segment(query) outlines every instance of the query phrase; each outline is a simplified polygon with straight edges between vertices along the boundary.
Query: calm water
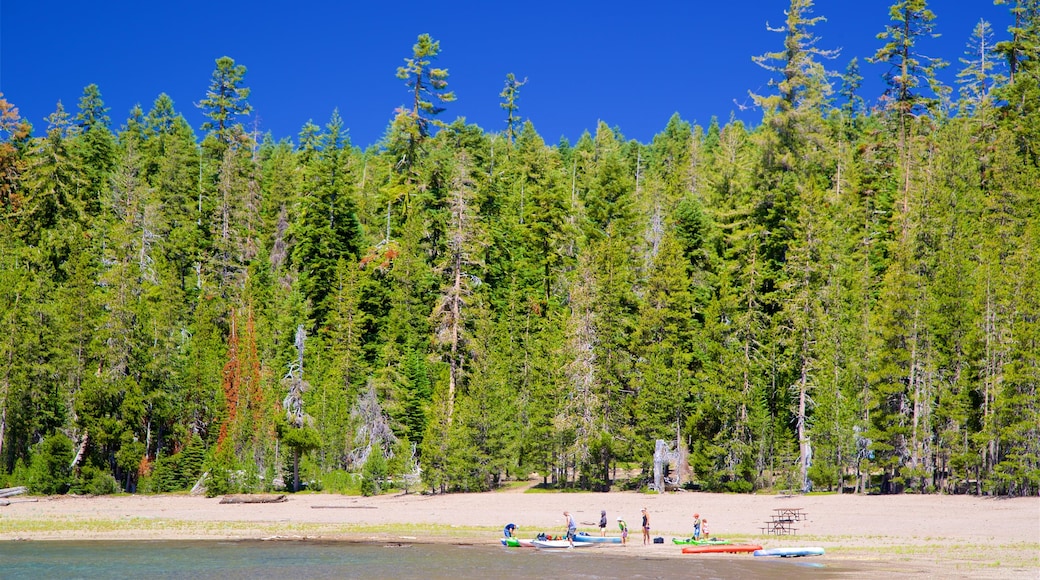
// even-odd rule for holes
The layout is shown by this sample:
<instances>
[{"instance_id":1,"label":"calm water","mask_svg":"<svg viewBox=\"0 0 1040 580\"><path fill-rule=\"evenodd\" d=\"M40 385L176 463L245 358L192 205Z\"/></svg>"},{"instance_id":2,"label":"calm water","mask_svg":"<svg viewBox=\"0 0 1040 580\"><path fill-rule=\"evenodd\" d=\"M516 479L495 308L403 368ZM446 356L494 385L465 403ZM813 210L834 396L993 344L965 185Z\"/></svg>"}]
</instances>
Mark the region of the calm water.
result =
<instances>
[{"instance_id":1,"label":"calm water","mask_svg":"<svg viewBox=\"0 0 1040 580\"><path fill-rule=\"evenodd\" d=\"M696 578L715 579L759 578L782 579L844 578L860 576L864 571L826 563L826 557L806 559L755 558L751 556L729 557L648 558L621 556L609 552L618 547L600 547L560 552L486 546L348 544L317 542L206 541L66 542L35 541L31 542L0 542L0 579L176 578L267 579L280 580L303 578L483 579L555 578L604 579Z\"/></svg>"}]
</instances>

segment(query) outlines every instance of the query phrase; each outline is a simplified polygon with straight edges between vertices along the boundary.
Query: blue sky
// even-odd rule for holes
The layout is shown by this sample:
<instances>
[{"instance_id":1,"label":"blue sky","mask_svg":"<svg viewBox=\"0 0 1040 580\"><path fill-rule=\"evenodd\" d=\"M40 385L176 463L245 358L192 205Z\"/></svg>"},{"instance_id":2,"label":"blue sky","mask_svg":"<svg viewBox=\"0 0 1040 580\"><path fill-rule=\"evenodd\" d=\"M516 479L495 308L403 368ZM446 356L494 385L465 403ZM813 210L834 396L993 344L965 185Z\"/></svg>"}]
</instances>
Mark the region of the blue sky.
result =
<instances>
[{"instance_id":1,"label":"blue sky","mask_svg":"<svg viewBox=\"0 0 1040 580\"><path fill-rule=\"evenodd\" d=\"M395 74L420 33L428 33L442 44L437 65L449 69L449 87L459 96L440 117L448 122L461 116L491 132L505 127L499 96L508 72L530 80L521 90L519 115L530 119L546 141L574 140L601 121L620 128L626 137L648 142L676 111L686 120L706 125L714 115L724 122L733 114L753 124L761 118L758 111L739 111L737 104L749 104L748 90L767 91L768 73L753 63L750 57L781 48L782 36L765 28L782 24L786 0L672 1L629 2L574 0L395 2L225 0L166 2L132 1L0 0L0 90L42 134L58 100L74 113L85 85L98 84L115 128L123 124L131 107L139 102L147 113L158 94L167 92L197 132L203 117L193 104L204 97L216 59L227 54L248 69L245 79L261 132L294 139L307 120L323 126L337 107L355 145L367 146L381 139L396 107L408 101L407 90ZM828 19L815 27L821 48L842 48L841 55L827 66L841 73L851 58L859 56L868 102L881 94L883 66L864 62L882 43L875 37L888 22L888 0L817 0L814 13ZM951 84L971 31L981 17L991 21L996 41L1006 37L1011 18L1005 6L992 6L992 0L931 0L940 37L921 44L921 52L952 62L945 76Z\"/></svg>"}]
</instances>

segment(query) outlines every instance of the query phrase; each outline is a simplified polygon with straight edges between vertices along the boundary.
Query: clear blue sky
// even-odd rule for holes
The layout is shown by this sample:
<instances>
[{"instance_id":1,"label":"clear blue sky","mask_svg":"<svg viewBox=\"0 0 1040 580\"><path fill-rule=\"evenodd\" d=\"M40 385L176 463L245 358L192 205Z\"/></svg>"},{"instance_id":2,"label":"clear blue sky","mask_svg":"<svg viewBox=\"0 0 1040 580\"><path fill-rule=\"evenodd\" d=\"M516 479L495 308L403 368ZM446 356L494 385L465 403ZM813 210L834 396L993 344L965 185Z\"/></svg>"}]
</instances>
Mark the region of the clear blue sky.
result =
<instances>
[{"instance_id":1,"label":"clear blue sky","mask_svg":"<svg viewBox=\"0 0 1040 580\"><path fill-rule=\"evenodd\" d=\"M245 82L262 131L294 139L307 120L323 126L338 107L355 145L367 146L381 139L396 107L408 101L407 90L394 73L422 32L441 42L440 66L449 69L449 86L459 97L440 117L448 122L460 116L488 131L502 131L505 122L499 96L508 72L530 80L521 92L520 111L550 144L563 136L574 142L584 130L594 131L599 120L620 128L626 137L648 142L676 111L686 120L706 125L713 115L725 122L732 113L754 124L761 118L758 111L738 111L736 103L749 104L747 90L766 90L767 74L750 57L781 48L782 36L765 28L782 24L787 0L665 1L555 0L414 2L298 0L294 2L184 0L179 2L51 0L0 0L0 89L41 134L59 99L74 114L85 85L98 84L115 129L124 123L132 106L139 102L147 113L158 94L167 92L197 132L203 118L194 104L204 97L216 59L227 54L248 69ZM888 21L888 0L817 0L814 14L828 18L814 28L821 48L843 48L828 67L842 73L850 58L859 56L868 103L881 94L883 66L864 62L882 43L875 38ZM952 62L945 76L951 84L971 31L981 17L991 21L996 40L1004 39L1011 19L1006 6L994 7L991 0L931 0L940 37L921 44L920 51Z\"/></svg>"}]
</instances>

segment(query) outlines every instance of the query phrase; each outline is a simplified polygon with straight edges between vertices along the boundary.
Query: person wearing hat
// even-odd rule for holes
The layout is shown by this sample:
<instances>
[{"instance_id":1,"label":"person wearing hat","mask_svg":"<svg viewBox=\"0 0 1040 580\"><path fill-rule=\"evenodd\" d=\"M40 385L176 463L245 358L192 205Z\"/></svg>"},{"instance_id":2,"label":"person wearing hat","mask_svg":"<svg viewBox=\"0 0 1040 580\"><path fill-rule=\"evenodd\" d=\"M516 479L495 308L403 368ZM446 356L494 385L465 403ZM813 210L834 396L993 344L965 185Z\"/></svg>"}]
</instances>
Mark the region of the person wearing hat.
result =
<instances>
[{"instance_id":1,"label":"person wearing hat","mask_svg":"<svg viewBox=\"0 0 1040 580\"><path fill-rule=\"evenodd\" d=\"M619 528L622 534L622 544L627 546L628 528L627 524L622 517L618 517L617 520Z\"/></svg>"},{"instance_id":2,"label":"person wearing hat","mask_svg":"<svg viewBox=\"0 0 1040 580\"><path fill-rule=\"evenodd\" d=\"M601 532L601 537L605 537L605 533L607 525L607 516L605 510L601 510L601 517L599 523L599 528Z\"/></svg>"},{"instance_id":3,"label":"person wearing hat","mask_svg":"<svg viewBox=\"0 0 1040 580\"><path fill-rule=\"evenodd\" d=\"M647 508L645 506L641 511L642 515L642 519L643 541L644 545L651 543L650 536L650 520Z\"/></svg>"}]
</instances>

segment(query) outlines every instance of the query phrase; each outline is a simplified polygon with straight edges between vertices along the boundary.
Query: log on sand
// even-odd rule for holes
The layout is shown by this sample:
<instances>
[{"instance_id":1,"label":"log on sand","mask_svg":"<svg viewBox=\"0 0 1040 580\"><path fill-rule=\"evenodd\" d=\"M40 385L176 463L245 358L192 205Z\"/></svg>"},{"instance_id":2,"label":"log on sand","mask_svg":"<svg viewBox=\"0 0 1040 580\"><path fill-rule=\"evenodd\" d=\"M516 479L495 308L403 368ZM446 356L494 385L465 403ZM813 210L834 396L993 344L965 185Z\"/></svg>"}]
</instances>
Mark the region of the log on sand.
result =
<instances>
[{"instance_id":1,"label":"log on sand","mask_svg":"<svg viewBox=\"0 0 1040 580\"><path fill-rule=\"evenodd\" d=\"M15 487L0 489L0 498L4 498L22 494L26 493L27 488L23 486Z\"/></svg>"},{"instance_id":2,"label":"log on sand","mask_svg":"<svg viewBox=\"0 0 1040 580\"><path fill-rule=\"evenodd\" d=\"M253 504L286 502L287 498L285 494L239 494L225 496L220 500L219 504Z\"/></svg>"}]
</instances>

